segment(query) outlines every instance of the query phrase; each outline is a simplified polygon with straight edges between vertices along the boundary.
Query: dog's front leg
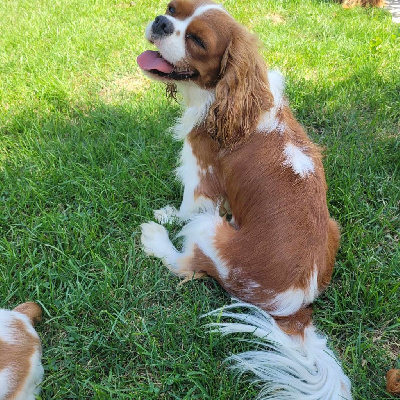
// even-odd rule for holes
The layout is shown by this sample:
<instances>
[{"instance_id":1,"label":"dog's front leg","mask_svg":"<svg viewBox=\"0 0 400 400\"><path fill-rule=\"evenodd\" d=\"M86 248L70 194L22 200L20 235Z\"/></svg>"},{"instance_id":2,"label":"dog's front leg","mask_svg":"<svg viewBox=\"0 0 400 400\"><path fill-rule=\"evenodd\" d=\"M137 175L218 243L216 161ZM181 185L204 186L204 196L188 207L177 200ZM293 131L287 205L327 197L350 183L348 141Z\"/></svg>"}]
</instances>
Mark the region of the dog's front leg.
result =
<instances>
[{"instance_id":1,"label":"dog's front leg","mask_svg":"<svg viewBox=\"0 0 400 400\"><path fill-rule=\"evenodd\" d=\"M202 194L198 193L197 187L192 182L188 182L184 188L183 199L179 210L172 206L168 205L160 209L154 211L154 217L160 224L164 224L176 221L186 221L202 210L208 210L215 209L216 206L213 201Z\"/></svg>"},{"instance_id":2,"label":"dog's front leg","mask_svg":"<svg viewBox=\"0 0 400 400\"><path fill-rule=\"evenodd\" d=\"M184 221L188 220L196 214L203 210L214 210L216 206L212 200L200 192L198 184L195 188L193 184L187 184L184 189L183 199L178 213L179 218Z\"/></svg>"},{"instance_id":3,"label":"dog's front leg","mask_svg":"<svg viewBox=\"0 0 400 400\"><path fill-rule=\"evenodd\" d=\"M215 209L216 205L214 201L205 193L210 192L210 181L215 179L210 179L210 172L199 166L199 163L193 152L192 147L189 141L185 140L181 154L180 161L180 165L177 170L177 176L184 186L183 199L179 211L174 207L169 205L158 210L154 210L154 216L157 221L162 224L177 221L187 221L200 211L206 209L206 210ZM212 186L216 186L214 182Z\"/></svg>"}]
</instances>

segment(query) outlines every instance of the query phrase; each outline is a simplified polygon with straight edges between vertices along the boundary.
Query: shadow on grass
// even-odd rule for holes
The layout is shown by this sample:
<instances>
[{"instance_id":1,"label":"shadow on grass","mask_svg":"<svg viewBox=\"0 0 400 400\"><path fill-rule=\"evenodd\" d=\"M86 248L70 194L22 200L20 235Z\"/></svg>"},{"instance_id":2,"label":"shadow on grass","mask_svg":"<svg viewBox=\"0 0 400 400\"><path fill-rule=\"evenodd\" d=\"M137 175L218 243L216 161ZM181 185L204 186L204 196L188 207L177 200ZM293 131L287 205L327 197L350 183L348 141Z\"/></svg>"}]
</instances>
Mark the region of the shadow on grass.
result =
<instances>
[{"instance_id":1,"label":"shadow on grass","mask_svg":"<svg viewBox=\"0 0 400 400\"><path fill-rule=\"evenodd\" d=\"M68 196L76 196L74 182L87 178L98 184L101 192L101 179L113 179L119 193L126 193L127 197L131 196L131 201L134 208L140 203L152 197L146 194L146 188L157 180L163 188L153 199L163 195L170 195L176 191L176 186L169 187L166 182L171 182L170 170L176 166L175 156L177 145L166 132L172 122L176 119L177 111L173 104L155 108L144 104L112 105L101 103L90 106L77 104L72 106L66 98L58 97L53 99L47 98L46 108L51 111L24 110L14 116L4 128L2 140L7 147L7 151L0 160L2 169L1 174L7 173L8 181L13 185L13 179L29 176L32 182L53 185L48 202L59 201ZM113 174L119 174L122 168L129 182L119 182Z\"/></svg>"},{"instance_id":2,"label":"shadow on grass","mask_svg":"<svg viewBox=\"0 0 400 400\"><path fill-rule=\"evenodd\" d=\"M400 77L395 70L389 78L383 79L377 71L362 66L359 70L334 85L318 82L318 86L314 82L303 80L292 84L289 97L294 98L297 116L307 127L311 127L313 132L326 137L328 141L332 138L346 141L346 136L350 134L367 135L377 138L398 136L400 127Z\"/></svg>"}]
</instances>

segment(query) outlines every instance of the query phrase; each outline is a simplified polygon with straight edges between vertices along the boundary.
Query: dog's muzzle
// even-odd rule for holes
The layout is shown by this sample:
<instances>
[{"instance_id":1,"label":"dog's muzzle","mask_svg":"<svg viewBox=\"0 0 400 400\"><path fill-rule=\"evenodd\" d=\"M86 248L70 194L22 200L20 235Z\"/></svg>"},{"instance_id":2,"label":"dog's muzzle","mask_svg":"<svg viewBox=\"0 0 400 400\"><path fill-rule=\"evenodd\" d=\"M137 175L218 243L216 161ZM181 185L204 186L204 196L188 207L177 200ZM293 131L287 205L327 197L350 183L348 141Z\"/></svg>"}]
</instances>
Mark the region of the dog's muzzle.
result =
<instances>
[{"instance_id":1,"label":"dog's muzzle","mask_svg":"<svg viewBox=\"0 0 400 400\"><path fill-rule=\"evenodd\" d=\"M152 34L154 38L159 38L171 35L174 31L174 26L172 22L167 18L165 16L161 15L156 17L152 25Z\"/></svg>"}]
</instances>

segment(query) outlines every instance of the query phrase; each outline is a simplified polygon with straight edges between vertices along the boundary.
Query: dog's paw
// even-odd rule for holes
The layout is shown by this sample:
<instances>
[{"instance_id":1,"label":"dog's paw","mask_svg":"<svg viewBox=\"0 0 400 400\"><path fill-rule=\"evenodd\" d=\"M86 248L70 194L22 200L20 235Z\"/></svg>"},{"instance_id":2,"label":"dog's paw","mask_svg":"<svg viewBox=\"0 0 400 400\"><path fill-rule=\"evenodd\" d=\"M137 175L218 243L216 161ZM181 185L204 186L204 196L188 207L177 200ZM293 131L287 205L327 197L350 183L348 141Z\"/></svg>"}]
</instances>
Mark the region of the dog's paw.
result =
<instances>
[{"instance_id":1,"label":"dog's paw","mask_svg":"<svg viewBox=\"0 0 400 400\"><path fill-rule=\"evenodd\" d=\"M156 210L153 211L155 219L162 225L173 222L178 219L178 210L174 207L168 205L160 209Z\"/></svg>"},{"instance_id":2,"label":"dog's paw","mask_svg":"<svg viewBox=\"0 0 400 400\"><path fill-rule=\"evenodd\" d=\"M144 250L146 254L157 257L162 258L166 256L170 250L172 243L170 242L167 230L161 225L153 222L142 223L141 228L142 233L141 238L141 242Z\"/></svg>"}]
</instances>

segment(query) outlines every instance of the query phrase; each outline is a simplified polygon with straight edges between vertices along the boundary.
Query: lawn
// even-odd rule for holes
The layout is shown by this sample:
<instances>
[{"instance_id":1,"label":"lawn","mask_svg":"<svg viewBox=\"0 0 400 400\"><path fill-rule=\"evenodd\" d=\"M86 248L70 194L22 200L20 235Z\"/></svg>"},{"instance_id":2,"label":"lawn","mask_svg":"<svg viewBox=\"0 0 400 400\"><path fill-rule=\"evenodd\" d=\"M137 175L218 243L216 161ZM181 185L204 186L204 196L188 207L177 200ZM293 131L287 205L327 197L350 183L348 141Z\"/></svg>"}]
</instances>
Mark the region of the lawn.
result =
<instances>
[{"instance_id":1,"label":"lawn","mask_svg":"<svg viewBox=\"0 0 400 400\"><path fill-rule=\"evenodd\" d=\"M44 319L37 329L42 339L45 374L42 399L253 399L257 388L233 377L222 362L228 354L249 348L248 344L206 333L200 315L231 301L213 280L194 281L178 287L179 280L168 273L159 260L147 258L141 250L139 224L152 218L152 210L168 204L179 205L182 189L172 176L180 146L167 131L180 112L178 104L165 98L163 85L144 79L135 62L136 56L148 47L143 34L146 23L164 11L164 3L145 0L1 0L0 7L0 307L11 308L26 300L38 301L44 309ZM400 366L400 244L400 30L387 12L377 9L343 10L337 3L321 0L226 0L223 5L240 21L258 35L264 45L263 54L269 66L280 69L287 78L287 92L292 108L315 142L326 148L324 161L329 188L328 197L330 212L342 227L342 241L331 286L315 304L315 323L330 339L352 381L355 400L391 399L385 392L385 371Z\"/></svg>"}]
</instances>

